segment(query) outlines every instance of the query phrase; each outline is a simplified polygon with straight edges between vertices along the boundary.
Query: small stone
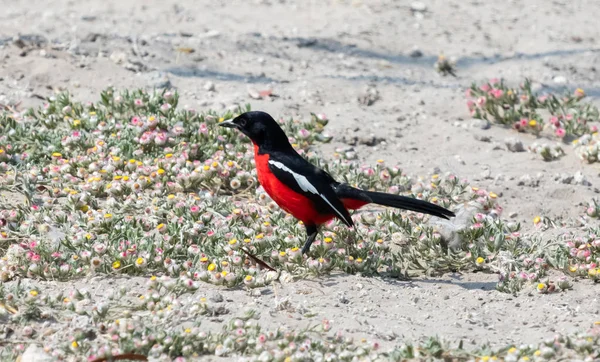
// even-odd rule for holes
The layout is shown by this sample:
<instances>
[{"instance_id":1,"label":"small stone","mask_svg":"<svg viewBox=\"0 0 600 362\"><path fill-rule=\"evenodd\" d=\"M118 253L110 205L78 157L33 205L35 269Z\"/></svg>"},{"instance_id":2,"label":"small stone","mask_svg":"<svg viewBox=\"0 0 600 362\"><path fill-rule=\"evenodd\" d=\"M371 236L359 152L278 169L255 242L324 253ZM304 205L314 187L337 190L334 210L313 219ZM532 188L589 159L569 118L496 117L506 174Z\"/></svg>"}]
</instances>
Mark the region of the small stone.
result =
<instances>
[{"instance_id":1,"label":"small stone","mask_svg":"<svg viewBox=\"0 0 600 362\"><path fill-rule=\"evenodd\" d=\"M525 150L525 146L524 148L523 143L515 138L508 138L506 139L505 140L505 144L508 150L512 152L524 152Z\"/></svg>"},{"instance_id":2,"label":"small stone","mask_svg":"<svg viewBox=\"0 0 600 362\"><path fill-rule=\"evenodd\" d=\"M572 175L567 174L563 174L559 176L560 182L564 184L572 184L574 180L574 176Z\"/></svg>"},{"instance_id":3,"label":"small stone","mask_svg":"<svg viewBox=\"0 0 600 362\"><path fill-rule=\"evenodd\" d=\"M477 140L483 142L491 142L491 137L486 135L482 135L476 134L474 136L475 140Z\"/></svg>"},{"instance_id":4,"label":"small stone","mask_svg":"<svg viewBox=\"0 0 600 362\"><path fill-rule=\"evenodd\" d=\"M350 302L344 294L339 294L338 297L338 301L343 304L348 304Z\"/></svg>"},{"instance_id":5,"label":"small stone","mask_svg":"<svg viewBox=\"0 0 600 362\"><path fill-rule=\"evenodd\" d=\"M167 89L172 87L172 85L169 79L166 74L158 71L154 71L149 73L145 74L145 76L147 79L148 86L152 88L163 89Z\"/></svg>"},{"instance_id":6,"label":"small stone","mask_svg":"<svg viewBox=\"0 0 600 362\"><path fill-rule=\"evenodd\" d=\"M489 179L493 178L491 176L491 170L489 169L485 169L487 170L482 171L481 176L484 179Z\"/></svg>"},{"instance_id":7,"label":"small stone","mask_svg":"<svg viewBox=\"0 0 600 362\"><path fill-rule=\"evenodd\" d=\"M463 160L462 159L460 155L456 155L454 156L457 162L462 165L466 165L466 162Z\"/></svg>"},{"instance_id":8,"label":"small stone","mask_svg":"<svg viewBox=\"0 0 600 362\"><path fill-rule=\"evenodd\" d=\"M529 174L525 174L519 178L518 184L519 186L538 187L540 182L540 179L531 177Z\"/></svg>"},{"instance_id":9,"label":"small stone","mask_svg":"<svg viewBox=\"0 0 600 362\"><path fill-rule=\"evenodd\" d=\"M559 84L565 84L567 81L566 77L562 76L555 76L553 79L554 83Z\"/></svg>"},{"instance_id":10,"label":"small stone","mask_svg":"<svg viewBox=\"0 0 600 362\"><path fill-rule=\"evenodd\" d=\"M54 361L54 358L45 352L43 348L39 346L34 344L30 344L27 348L23 354L20 359L21 362L39 362Z\"/></svg>"},{"instance_id":11,"label":"small stone","mask_svg":"<svg viewBox=\"0 0 600 362\"><path fill-rule=\"evenodd\" d=\"M418 58L423 56L423 55L422 51L417 48L414 48L409 54L410 57L414 58Z\"/></svg>"},{"instance_id":12,"label":"small stone","mask_svg":"<svg viewBox=\"0 0 600 362\"><path fill-rule=\"evenodd\" d=\"M502 184L505 180L505 176L502 174L498 174L494 179L494 185L498 185Z\"/></svg>"},{"instance_id":13,"label":"small stone","mask_svg":"<svg viewBox=\"0 0 600 362\"><path fill-rule=\"evenodd\" d=\"M253 99L262 99L261 95L260 94L257 90L252 88L248 88L248 95Z\"/></svg>"},{"instance_id":14,"label":"small stone","mask_svg":"<svg viewBox=\"0 0 600 362\"><path fill-rule=\"evenodd\" d=\"M509 215L510 218L516 218L518 215L518 213L516 212L511 212Z\"/></svg>"},{"instance_id":15,"label":"small stone","mask_svg":"<svg viewBox=\"0 0 600 362\"><path fill-rule=\"evenodd\" d=\"M581 171L577 171L573 177L573 180L576 185L590 186L592 185L586 178Z\"/></svg>"},{"instance_id":16,"label":"small stone","mask_svg":"<svg viewBox=\"0 0 600 362\"><path fill-rule=\"evenodd\" d=\"M491 124L488 120L482 119L473 119L471 122L471 127L473 128L477 128L485 130L491 128Z\"/></svg>"},{"instance_id":17,"label":"small stone","mask_svg":"<svg viewBox=\"0 0 600 362\"><path fill-rule=\"evenodd\" d=\"M109 57L110 60L117 64L122 64L126 62L127 58L127 57L126 53L122 52L113 52Z\"/></svg>"},{"instance_id":18,"label":"small stone","mask_svg":"<svg viewBox=\"0 0 600 362\"><path fill-rule=\"evenodd\" d=\"M410 5L411 10L414 12L426 12L427 10L427 6L423 2L417 1L413 1Z\"/></svg>"},{"instance_id":19,"label":"small stone","mask_svg":"<svg viewBox=\"0 0 600 362\"><path fill-rule=\"evenodd\" d=\"M209 81L205 83L204 88L205 90L210 92L215 91L216 88L214 83L210 81Z\"/></svg>"},{"instance_id":20,"label":"small stone","mask_svg":"<svg viewBox=\"0 0 600 362\"><path fill-rule=\"evenodd\" d=\"M358 100L359 104L366 106L370 106L380 99L379 93L377 89L373 86L369 86L365 91L358 96Z\"/></svg>"},{"instance_id":21,"label":"small stone","mask_svg":"<svg viewBox=\"0 0 600 362\"><path fill-rule=\"evenodd\" d=\"M224 301L224 300L223 296L219 293L213 293L209 298L209 300L216 303L220 303Z\"/></svg>"}]
</instances>

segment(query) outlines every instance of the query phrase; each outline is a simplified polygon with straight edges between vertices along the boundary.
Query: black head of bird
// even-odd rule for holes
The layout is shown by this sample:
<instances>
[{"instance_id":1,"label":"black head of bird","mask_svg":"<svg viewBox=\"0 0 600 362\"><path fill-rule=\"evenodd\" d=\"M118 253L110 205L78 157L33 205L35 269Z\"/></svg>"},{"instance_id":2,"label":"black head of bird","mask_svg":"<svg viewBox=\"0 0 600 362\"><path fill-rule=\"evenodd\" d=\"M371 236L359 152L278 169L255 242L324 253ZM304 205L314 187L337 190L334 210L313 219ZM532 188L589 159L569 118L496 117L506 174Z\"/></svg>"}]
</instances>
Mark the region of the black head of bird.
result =
<instances>
[{"instance_id":1,"label":"black head of bird","mask_svg":"<svg viewBox=\"0 0 600 362\"><path fill-rule=\"evenodd\" d=\"M267 113L260 111L250 111L242 114L233 119L219 123L219 126L230 128L235 128L250 138L253 143L267 149L272 149L291 148L288 138L285 133L276 121Z\"/></svg>"}]
</instances>

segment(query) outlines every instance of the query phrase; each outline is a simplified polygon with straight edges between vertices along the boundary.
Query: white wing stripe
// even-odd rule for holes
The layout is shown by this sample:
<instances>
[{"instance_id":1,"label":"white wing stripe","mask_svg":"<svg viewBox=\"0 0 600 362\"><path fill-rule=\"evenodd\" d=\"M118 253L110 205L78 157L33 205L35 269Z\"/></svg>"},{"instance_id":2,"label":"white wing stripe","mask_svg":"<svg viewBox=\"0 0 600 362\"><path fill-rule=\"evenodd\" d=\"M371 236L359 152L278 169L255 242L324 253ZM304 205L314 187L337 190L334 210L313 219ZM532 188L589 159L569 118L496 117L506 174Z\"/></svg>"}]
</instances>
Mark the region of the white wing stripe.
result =
<instances>
[{"instance_id":1,"label":"white wing stripe","mask_svg":"<svg viewBox=\"0 0 600 362\"><path fill-rule=\"evenodd\" d=\"M326 197L319 193L317 189L310 183L306 177L295 172L290 169L282 163L277 161L269 160L268 163L282 170L291 174L294 178L301 189L306 192L310 192L321 197L335 212L341 219L346 221L346 222L350 223L339 210L336 209Z\"/></svg>"}]
</instances>

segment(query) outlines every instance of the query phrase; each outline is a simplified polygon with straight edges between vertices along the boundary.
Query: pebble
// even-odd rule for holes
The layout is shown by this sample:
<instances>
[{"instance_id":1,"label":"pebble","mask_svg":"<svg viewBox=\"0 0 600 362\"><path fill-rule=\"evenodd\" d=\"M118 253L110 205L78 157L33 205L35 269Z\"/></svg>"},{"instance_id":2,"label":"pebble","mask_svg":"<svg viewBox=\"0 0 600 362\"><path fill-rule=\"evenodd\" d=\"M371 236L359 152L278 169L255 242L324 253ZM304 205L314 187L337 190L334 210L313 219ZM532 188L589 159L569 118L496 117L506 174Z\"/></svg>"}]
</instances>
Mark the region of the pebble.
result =
<instances>
[{"instance_id":1,"label":"pebble","mask_svg":"<svg viewBox=\"0 0 600 362\"><path fill-rule=\"evenodd\" d=\"M491 128L491 123L488 121L484 119L473 119L470 124L472 128L477 128L485 130Z\"/></svg>"},{"instance_id":2,"label":"pebble","mask_svg":"<svg viewBox=\"0 0 600 362\"><path fill-rule=\"evenodd\" d=\"M21 362L41 362L51 361L55 360L48 354L39 346L35 344L30 344L27 348L23 354L20 359Z\"/></svg>"},{"instance_id":3,"label":"pebble","mask_svg":"<svg viewBox=\"0 0 600 362\"><path fill-rule=\"evenodd\" d=\"M423 56L423 55L422 51L417 48L414 48L409 54L410 57L414 58L418 58Z\"/></svg>"},{"instance_id":4,"label":"pebble","mask_svg":"<svg viewBox=\"0 0 600 362\"><path fill-rule=\"evenodd\" d=\"M518 184L519 186L538 187L540 182L540 179L536 177L536 178L531 177L529 174L525 174L519 178Z\"/></svg>"},{"instance_id":5,"label":"pebble","mask_svg":"<svg viewBox=\"0 0 600 362\"><path fill-rule=\"evenodd\" d=\"M116 64L121 64L125 63L127 59L127 55L123 52L113 52L108 58Z\"/></svg>"},{"instance_id":6,"label":"pebble","mask_svg":"<svg viewBox=\"0 0 600 362\"><path fill-rule=\"evenodd\" d=\"M153 71L145 74L144 76L147 80L148 86L152 88L165 89L172 88L172 85L169 79L165 73L157 71Z\"/></svg>"},{"instance_id":7,"label":"pebble","mask_svg":"<svg viewBox=\"0 0 600 362\"><path fill-rule=\"evenodd\" d=\"M220 303L224 301L224 300L223 296L219 293L213 293L209 298L209 300L216 303Z\"/></svg>"},{"instance_id":8,"label":"pebble","mask_svg":"<svg viewBox=\"0 0 600 362\"><path fill-rule=\"evenodd\" d=\"M427 11L427 7L425 3L418 1L413 1L410 5L411 10L414 12L425 12Z\"/></svg>"},{"instance_id":9,"label":"pebble","mask_svg":"<svg viewBox=\"0 0 600 362\"><path fill-rule=\"evenodd\" d=\"M207 91L215 91L216 88L214 83L210 81L209 81L204 84L204 89Z\"/></svg>"},{"instance_id":10,"label":"pebble","mask_svg":"<svg viewBox=\"0 0 600 362\"><path fill-rule=\"evenodd\" d=\"M483 142L491 142L491 137L486 135L482 135L476 134L474 136L475 140L477 140Z\"/></svg>"},{"instance_id":11,"label":"pebble","mask_svg":"<svg viewBox=\"0 0 600 362\"><path fill-rule=\"evenodd\" d=\"M512 152L523 152L525 151L525 147L524 147L522 142L521 141L511 137L512 138L509 138L505 139L505 144L508 150Z\"/></svg>"},{"instance_id":12,"label":"pebble","mask_svg":"<svg viewBox=\"0 0 600 362\"><path fill-rule=\"evenodd\" d=\"M566 77L562 76L555 76L553 79L554 83L559 84L565 84L567 81Z\"/></svg>"}]
</instances>

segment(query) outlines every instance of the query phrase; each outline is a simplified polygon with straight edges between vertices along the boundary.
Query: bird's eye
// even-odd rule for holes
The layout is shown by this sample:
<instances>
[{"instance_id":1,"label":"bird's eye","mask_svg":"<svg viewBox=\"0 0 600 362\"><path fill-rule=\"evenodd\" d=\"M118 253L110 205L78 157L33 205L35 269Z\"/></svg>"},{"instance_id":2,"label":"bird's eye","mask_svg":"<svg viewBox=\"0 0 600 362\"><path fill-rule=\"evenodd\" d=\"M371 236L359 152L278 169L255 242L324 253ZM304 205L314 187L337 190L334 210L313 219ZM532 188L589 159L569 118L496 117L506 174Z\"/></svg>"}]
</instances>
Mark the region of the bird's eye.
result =
<instances>
[{"instance_id":1,"label":"bird's eye","mask_svg":"<svg viewBox=\"0 0 600 362\"><path fill-rule=\"evenodd\" d=\"M247 122L246 119L242 119L239 121L239 125L242 127L245 127Z\"/></svg>"}]
</instances>

